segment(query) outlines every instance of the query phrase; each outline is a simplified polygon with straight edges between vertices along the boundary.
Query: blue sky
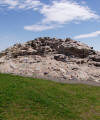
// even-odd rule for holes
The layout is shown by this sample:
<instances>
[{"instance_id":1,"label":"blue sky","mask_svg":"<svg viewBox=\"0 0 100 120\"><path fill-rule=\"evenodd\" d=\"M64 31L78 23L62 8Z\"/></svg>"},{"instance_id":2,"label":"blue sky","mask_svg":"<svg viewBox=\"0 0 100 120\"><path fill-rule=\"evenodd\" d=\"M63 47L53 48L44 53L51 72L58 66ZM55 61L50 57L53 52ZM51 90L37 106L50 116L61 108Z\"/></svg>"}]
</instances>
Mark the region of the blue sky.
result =
<instances>
[{"instance_id":1,"label":"blue sky","mask_svg":"<svg viewBox=\"0 0 100 120\"><path fill-rule=\"evenodd\" d=\"M52 37L63 38L70 37L74 39L85 43L89 45L89 46L93 46L96 50L100 50L100 0L0 0L0 51L16 43L21 43L25 42L29 40L33 40L34 38L48 36Z\"/></svg>"}]
</instances>

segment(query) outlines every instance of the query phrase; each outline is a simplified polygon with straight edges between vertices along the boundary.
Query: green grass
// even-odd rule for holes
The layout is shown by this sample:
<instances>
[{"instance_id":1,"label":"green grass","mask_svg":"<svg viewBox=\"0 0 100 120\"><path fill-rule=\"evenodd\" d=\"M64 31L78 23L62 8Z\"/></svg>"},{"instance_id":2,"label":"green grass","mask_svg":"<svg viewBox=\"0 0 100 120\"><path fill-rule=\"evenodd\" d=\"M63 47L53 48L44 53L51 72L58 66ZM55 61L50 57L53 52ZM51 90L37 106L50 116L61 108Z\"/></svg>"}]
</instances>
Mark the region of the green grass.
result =
<instances>
[{"instance_id":1,"label":"green grass","mask_svg":"<svg viewBox=\"0 0 100 120\"><path fill-rule=\"evenodd\" d=\"M23 77L5 74L0 74L0 120L100 120L100 87L91 86L85 85L65 84L58 83L50 81L37 79Z\"/></svg>"}]
</instances>

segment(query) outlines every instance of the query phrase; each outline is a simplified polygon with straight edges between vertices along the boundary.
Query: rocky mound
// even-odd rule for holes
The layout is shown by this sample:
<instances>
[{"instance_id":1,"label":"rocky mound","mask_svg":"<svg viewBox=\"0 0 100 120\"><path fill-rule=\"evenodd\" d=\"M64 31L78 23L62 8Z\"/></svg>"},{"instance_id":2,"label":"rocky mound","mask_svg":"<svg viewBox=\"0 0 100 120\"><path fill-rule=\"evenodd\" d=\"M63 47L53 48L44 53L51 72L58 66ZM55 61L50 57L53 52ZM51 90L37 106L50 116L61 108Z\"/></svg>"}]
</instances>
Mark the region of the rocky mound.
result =
<instances>
[{"instance_id":1,"label":"rocky mound","mask_svg":"<svg viewBox=\"0 0 100 120\"><path fill-rule=\"evenodd\" d=\"M65 39L65 40L47 37L43 37L45 38L40 38L30 41L27 42L23 44L16 44L12 47L5 50L0 53L0 72L3 73L12 73L20 75L36 77L40 78L44 78L61 82L80 82L93 83L100 84L100 53L94 50L93 49L93 48L88 46L85 44L73 40L69 38Z\"/></svg>"}]
</instances>

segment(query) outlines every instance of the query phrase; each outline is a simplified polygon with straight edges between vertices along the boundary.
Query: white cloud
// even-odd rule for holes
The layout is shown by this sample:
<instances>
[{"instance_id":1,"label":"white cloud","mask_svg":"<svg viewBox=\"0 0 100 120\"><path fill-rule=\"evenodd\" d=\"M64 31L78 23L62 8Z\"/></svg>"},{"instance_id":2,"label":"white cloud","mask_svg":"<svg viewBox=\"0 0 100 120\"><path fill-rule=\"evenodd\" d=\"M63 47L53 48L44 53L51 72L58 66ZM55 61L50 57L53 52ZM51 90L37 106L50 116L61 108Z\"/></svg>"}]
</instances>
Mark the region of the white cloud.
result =
<instances>
[{"instance_id":1,"label":"white cloud","mask_svg":"<svg viewBox=\"0 0 100 120\"><path fill-rule=\"evenodd\" d=\"M38 24L38 29L40 27L41 30L53 29L60 26L61 25L66 24L66 23L74 21L76 23L77 21L77 23L81 21L85 21L91 19L98 19L99 17L96 13L89 8L84 6L82 6L75 2L71 2L67 0L62 0L58 1L53 1L51 5L47 5L43 4L41 9L39 9L39 11L44 17L42 21L41 20L41 24L49 23L47 24L50 24L48 28L47 26L46 29L44 29L44 26L43 29L42 29L41 25L39 26ZM52 27L52 24L57 24L56 27ZM36 27L35 26L34 29L35 32L35 27L37 29L36 30L37 31L38 31L37 27ZM32 24L32 26L29 27L32 28L33 28L34 24L33 26ZM50 26L51 24L51 28Z\"/></svg>"},{"instance_id":2,"label":"white cloud","mask_svg":"<svg viewBox=\"0 0 100 120\"><path fill-rule=\"evenodd\" d=\"M7 6L9 7L7 8L14 8L18 5L18 1L16 0L0 0L0 5Z\"/></svg>"},{"instance_id":3,"label":"white cloud","mask_svg":"<svg viewBox=\"0 0 100 120\"><path fill-rule=\"evenodd\" d=\"M42 3L38 0L27 0L22 3L19 3L19 4L18 8L21 9L33 9L33 10L42 5ZM38 9L37 8L37 10L38 10Z\"/></svg>"},{"instance_id":4,"label":"white cloud","mask_svg":"<svg viewBox=\"0 0 100 120\"><path fill-rule=\"evenodd\" d=\"M0 5L4 5L9 9L16 9L25 10L30 9L36 11L37 11L41 14L43 15L43 19L39 22L41 24L36 23L35 25L31 25L31 26L28 25L24 27L25 30L40 31L49 29L53 29L67 23L74 21L74 23L77 23L81 21L84 21L92 19L98 19L99 17L95 12L90 9L90 8L83 5L78 4L77 2L73 2L72 0L52 0L51 4L47 4L49 5L43 3L39 0L0 0Z\"/></svg>"},{"instance_id":5,"label":"white cloud","mask_svg":"<svg viewBox=\"0 0 100 120\"><path fill-rule=\"evenodd\" d=\"M66 23L74 20L78 20L78 21L80 20L85 21L83 20L93 19L97 19L98 17L98 15L97 15L91 10L87 7L82 6L75 2L71 2L67 0L61 0L60 2L56 1L53 2L52 5L44 5L42 9L40 10L41 14L43 14L45 17L43 21L46 22L57 22L63 24L61 23Z\"/></svg>"},{"instance_id":6,"label":"white cloud","mask_svg":"<svg viewBox=\"0 0 100 120\"><path fill-rule=\"evenodd\" d=\"M36 25L25 26L24 28L25 30L34 31L41 31L46 30L53 29L57 26L53 25L49 25L38 24Z\"/></svg>"},{"instance_id":7,"label":"white cloud","mask_svg":"<svg viewBox=\"0 0 100 120\"><path fill-rule=\"evenodd\" d=\"M83 34L78 36L72 37L75 39L80 39L87 38L96 37L100 35L100 31L95 31L97 32L93 32L88 34Z\"/></svg>"},{"instance_id":8,"label":"white cloud","mask_svg":"<svg viewBox=\"0 0 100 120\"><path fill-rule=\"evenodd\" d=\"M10 8L15 9L25 9L23 10L27 9L25 10L29 9L32 9L37 7L43 4L38 0L0 0L0 5L6 6L8 9L12 9Z\"/></svg>"}]
</instances>

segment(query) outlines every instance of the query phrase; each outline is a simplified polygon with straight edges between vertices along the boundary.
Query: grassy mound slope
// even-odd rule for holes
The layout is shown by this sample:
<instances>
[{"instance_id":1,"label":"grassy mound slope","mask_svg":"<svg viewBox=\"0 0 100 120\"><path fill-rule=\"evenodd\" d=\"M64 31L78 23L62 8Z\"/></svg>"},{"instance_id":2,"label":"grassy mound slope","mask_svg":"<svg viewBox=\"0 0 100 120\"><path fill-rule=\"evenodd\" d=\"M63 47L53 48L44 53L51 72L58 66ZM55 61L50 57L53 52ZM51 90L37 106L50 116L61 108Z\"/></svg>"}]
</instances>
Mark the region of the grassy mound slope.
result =
<instances>
[{"instance_id":1,"label":"grassy mound slope","mask_svg":"<svg viewBox=\"0 0 100 120\"><path fill-rule=\"evenodd\" d=\"M50 81L43 80L30 78L26 78L18 76L9 75L5 74L0 74L0 120L100 120L100 87L95 87L93 86L83 85L65 84L57 83Z\"/></svg>"}]
</instances>

